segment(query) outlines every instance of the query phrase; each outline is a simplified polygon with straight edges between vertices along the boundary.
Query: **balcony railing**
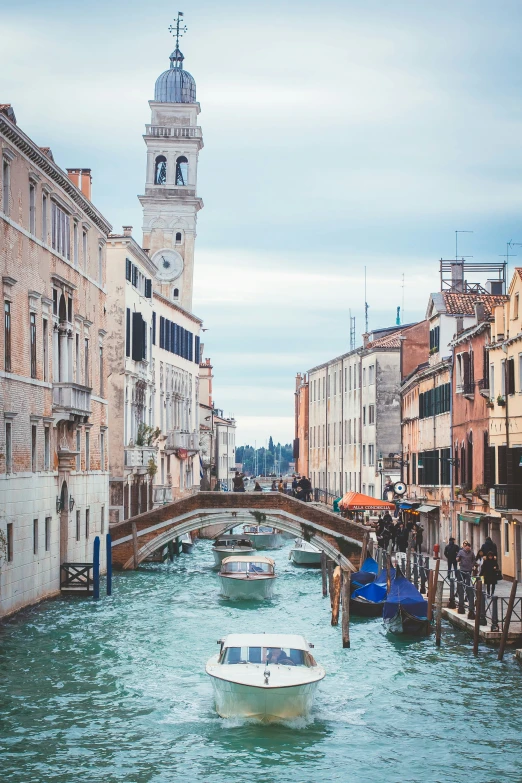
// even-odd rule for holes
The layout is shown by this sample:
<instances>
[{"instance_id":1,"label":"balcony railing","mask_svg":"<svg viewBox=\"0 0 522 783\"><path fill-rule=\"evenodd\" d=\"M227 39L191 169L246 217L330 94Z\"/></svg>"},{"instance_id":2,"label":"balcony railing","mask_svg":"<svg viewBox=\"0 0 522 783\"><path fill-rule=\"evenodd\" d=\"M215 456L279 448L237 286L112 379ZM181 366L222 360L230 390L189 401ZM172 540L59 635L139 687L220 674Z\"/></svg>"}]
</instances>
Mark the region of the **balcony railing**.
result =
<instances>
[{"instance_id":1,"label":"balcony railing","mask_svg":"<svg viewBox=\"0 0 522 783\"><path fill-rule=\"evenodd\" d=\"M199 432L188 433L190 432L170 431L167 435L165 446L165 451L174 451L180 449L184 449L188 451L196 452L199 451Z\"/></svg>"},{"instance_id":2,"label":"balcony railing","mask_svg":"<svg viewBox=\"0 0 522 783\"><path fill-rule=\"evenodd\" d=\"M400 470L401 466L401 457L383 457L382 461L383 463L383 470L386 471Z\"/></svg>"},{"instance_id":3,"label":"balcony railing","mask_svg":"<svg viewBox=\"0 0 522 783\"><path fill-rule=\"evenodd\" d=\"M91 388L72 382L62 382L58 383L53 383L53 409L61 410L73 414L81 416L90 416L91 412Z\"/></svg>"},{"instance_id":4,"label":"balcony railing","mask_svg":"<svg viewBox=\"0 0 522 783\"><path fill-rule=\"evenodd\" d=\"M495 485L495 510L514 510L518 511L522 510L522 485Z\"/></svg>"},{"instance_id":5,"label":"balcony railing","mask_svg":"<svg viewBox=\"0 0 522 783\"><path fill-rule=\"evenodd\" d=\"M171 127L150 125L146 125L146 136L180 138L202 138L202 132L200 127Z\"/></svg>"},{"instance_id":6,"label":"balcony railing","mask_svg":"<svg viewBox=\"0 0 522 783\"><path fill-rule=\"evenodd\" d=\"M474 396L475 392L475 382L473 381L467 381L469 382L465 382L462 386L462 391L465 397L470 397Z\"/></svg>"},{"instance_id":7,"label":"balcony railing","mask_svg":"<svg viewBox=\"0 0 522 783\"><path fill-rule=\"evenodd\" d=\"M172 486L163 485L157 485L153 487L153 501L154 505L162 505L166 503L172 502Z\"/></svg>"},{"instance_id":8,"label":"balcony railing","mask_svg":"<svg viewBox=\"0 0 522 783\"><path fill-rule=\"evenodd\" d=\"M151 459L157 462L156 455L157 457L157 448L147 447L130 446L125 448L125 466L131 468L140 468L142 467L147 468Z\"/></svg>"}]
</instances>

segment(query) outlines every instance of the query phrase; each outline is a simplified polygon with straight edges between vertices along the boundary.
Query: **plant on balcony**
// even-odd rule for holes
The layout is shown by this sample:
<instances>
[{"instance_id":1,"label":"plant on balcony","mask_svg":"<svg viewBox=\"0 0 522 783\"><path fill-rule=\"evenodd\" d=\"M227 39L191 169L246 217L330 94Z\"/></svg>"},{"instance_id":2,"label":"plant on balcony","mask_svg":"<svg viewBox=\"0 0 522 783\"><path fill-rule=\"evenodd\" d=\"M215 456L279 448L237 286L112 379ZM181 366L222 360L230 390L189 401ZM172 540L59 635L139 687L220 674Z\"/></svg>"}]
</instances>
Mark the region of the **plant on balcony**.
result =
<instances>
[{"instance_id":1,"label":"plant on balcony","mask_svg":"<svg viewBox=\"0 0 522 783\"><path fill-rule=\"evenodd\" d=\"M152 458L148 460L147 473L152 479L156 475L158 468L156 463L154 459Z\"/></svg>"},{"instance_id":2,"label":"plant on balcony","mask_svg":"<svg viewBox=\"0 0 522 783\"><path fill-rule=\"evenodd\" d=\"M499 394L497 397L497 405L501 407L504 407L506 403L505 398L501 395Z\"/></svg>"},{"instance_id":3,"label":"plant on balcony","mask_svg":"<svg viewBox=\"0 0 522 783\"><path fill-rule=\"evenodd\" d=\"M461 492L461 490L459 486L455 486L454 491L455 496L459 496Z\"/></svg>"},{"instance_id":4,"label":"plant on balcony","mask_svg":"<svg viewBox=\"0 0 522 783\"><path fill-rule=\"evenodd\" d=\"M486 407L491 408L491 409L494 408L494 400L492 399L488 399L486 403Z\"/></svg>"},{"instance_id":5,"label":"plant on balcony","mask_svg":"<svg viewBox=\"0 0 522 783\"><path fill-rule=\"evenodd\" d=\"M150 426L140 422L136 438L136 446L140 447L144 447L146 446L151 447L153 443L159 436L161 432L159 427L154 428Z\"/></svg>"},{"instance_id":6,"label":"plant on balcony","mask_svg":"<svg viewBox=\"0 0 522 783\"><path fill-rule=\"evenodd\" d=\"M429 355L433 355L433 354L437 353L438 349L438 347L434 346L436 347L432 347L429 351Z\"/></svg>"}]
</instances>

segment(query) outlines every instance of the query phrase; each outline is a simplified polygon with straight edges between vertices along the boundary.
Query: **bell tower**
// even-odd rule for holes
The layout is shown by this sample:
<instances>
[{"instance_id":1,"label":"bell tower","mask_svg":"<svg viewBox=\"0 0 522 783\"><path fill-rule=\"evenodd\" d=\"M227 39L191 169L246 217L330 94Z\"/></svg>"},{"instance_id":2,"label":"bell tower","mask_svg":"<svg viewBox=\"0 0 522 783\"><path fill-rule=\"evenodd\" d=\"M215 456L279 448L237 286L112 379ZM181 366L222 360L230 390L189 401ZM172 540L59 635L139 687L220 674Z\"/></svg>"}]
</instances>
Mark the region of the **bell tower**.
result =
<instances>
[{"instance_id":1,"label":"bell tower","mask_svg":"<svg viewBox=\"0 0 522 783\"><path fill-rule=\"evenodd\" d=\"M139 197L143 210L143 247L147 249L157 271L155 276L163 296L179 304L188 311L192 311L194 252L196 233L197 212L203 207L202 199L197 196L197 169L199 152L203 146L202 130L197 124L200 107L196 99L196 86L194 78L183 67L184 57L179 48L179 41L186 29L183 23L183 15L180 11L174 25L168 28L175 38L176 46L170 57L170 68L160 75L156 81L154 100L148 102L151 109L151 124L146 126L144 138L147 149L145 194Z\"/></svg>"}]
</instances>

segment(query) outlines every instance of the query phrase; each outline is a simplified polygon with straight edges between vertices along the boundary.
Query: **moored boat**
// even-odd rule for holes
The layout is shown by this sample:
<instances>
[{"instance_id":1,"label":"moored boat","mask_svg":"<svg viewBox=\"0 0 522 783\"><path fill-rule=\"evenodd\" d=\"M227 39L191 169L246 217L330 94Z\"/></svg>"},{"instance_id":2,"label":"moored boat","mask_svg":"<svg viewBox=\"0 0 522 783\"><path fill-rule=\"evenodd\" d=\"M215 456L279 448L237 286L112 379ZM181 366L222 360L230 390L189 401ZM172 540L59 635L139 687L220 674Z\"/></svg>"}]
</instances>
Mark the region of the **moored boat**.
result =
<instances>
[{"instance_id":1,"label":"moored boat","mask_svg":"<svg viewBox=\"0 0 522 783\"><path fill-rule=\"evenodd\" d=\"M246 538L230 537L219 537L214 543L212 548L215 566L220 566L224 559L228 557L253 554L256 550L250 539Z\"/></svg>"},{"instance_id":2,"label":"moored boat","mask_svg":"<svg viewBox=\"0 0 522 783\"><path fill-rule=\"evenodd\" d=\"M373 581L357 589L351 594L350 601L350 612L356 616L373 617L382 616L387 594L387 582L388 576L387 571L383 569L376 577ZM392 584L395 577L395 569L390 567L390 580Z\"/></svg>"},{"instance_id":3,"label":"moored boat","mask_svg":"<svg viewBox=\"0 0 522 783\"><path fill-rule=\"evenodd\" d=\"M255 548L259 550L264 549L272 549L281 548L284 544L284 537L281 531L270 526L262 525L244 525L243 532L252 542Z\"/></svg>"},{"instance_id":4,"label":"moored boat","mask_svg":"<svg viewBox=\"0 0 522 783\"><path fill-rule=\"evenodd\" d=\"M207 662L206 673L211 677L215 698L216 710L222 718L239 717L255 718L265 722L296 718L307 715L311 709L318 684L325 676L324 668L317 664L310 652L310 646L302 636L287 634L230 634L220 641L221 651Z\"/></svg>"},{"instance_id":5,"label":"moored boat","mask_svg":"<svg viewBox=\"0 0 522 783\"><path fill-rule=\"evenodd\" d=\"M397 566L395 579L391 585L383 610L383 617L385 628L392 633L414 636L425 636L429 634L430 626L427 616L427 610L428 604L416 587L405 577Z\"/></svg>"},{"instance_id":6,"label":"moored boat","mask_svg":"<svg viewBox=\"0 0 522 783\"><path fill-rule=\"evenodd\" d=\"M192 553L194 545L194 542L189 532L180 537L181 539L181 544L183 553L188 554Z\"/></svg>"},{"instance_id":7,"label":"moored boat","mask_svg":"<svg viewBox=\"0 0 522 783\"><path fill-rule=\"evenodd\" d=\"M254 555L228 557L223 560L219 574L221 586L221 593L223 597L234 599L266 599L272 597L276 577L274 561L266 556Z\"/></svg>"},{"instance_id":8,"label":"moored boat","mask_svg":"<svg viewBox=\"0 0 522 783\"><path fill-rule=\"evenodd\" d=\"M374 581L379 573L379 566L376 560L370 556L367 556L359 571L356 572L351 575L351 591L352 593L359 588Z\"/></svg>"},{"instance_id":9,"label":"moored boat","mask_svg":"<svg viewBox=\"0 0 522 783\"><path fill-rule=\"evenodd\" d=\"M315 545L302 539L295 539L294 545L290 551L289 557L295 565L310 567L320 567L321 563L321 552Z\"/></svg>"}]
</instances>

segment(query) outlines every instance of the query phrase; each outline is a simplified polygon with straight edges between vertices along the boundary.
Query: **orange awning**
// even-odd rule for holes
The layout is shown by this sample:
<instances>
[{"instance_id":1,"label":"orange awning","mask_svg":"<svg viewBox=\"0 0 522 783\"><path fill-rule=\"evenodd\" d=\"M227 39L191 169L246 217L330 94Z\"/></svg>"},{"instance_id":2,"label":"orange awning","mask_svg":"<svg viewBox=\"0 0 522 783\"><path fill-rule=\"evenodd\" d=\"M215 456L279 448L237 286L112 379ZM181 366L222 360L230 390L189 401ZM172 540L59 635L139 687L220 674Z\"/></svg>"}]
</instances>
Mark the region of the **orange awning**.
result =
<instances>
[{"instance_id":1,"label":"orange awning","mask_svg":"<svg viewBox=\"0 0 522 783\"><path fill-rule=\"evenodd\" d=\"M339 508L346 510L375 510L379 511L395 509L395 504L357 492L351 491L345 494L339 504Z\"/></svg>"}]
</instances>

